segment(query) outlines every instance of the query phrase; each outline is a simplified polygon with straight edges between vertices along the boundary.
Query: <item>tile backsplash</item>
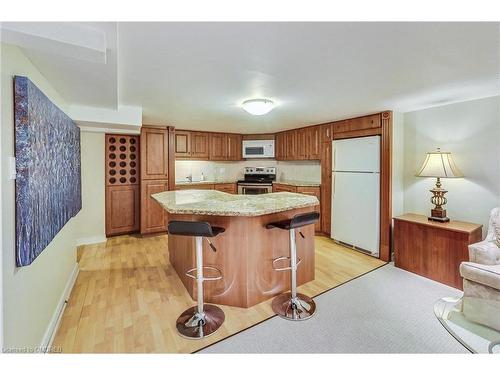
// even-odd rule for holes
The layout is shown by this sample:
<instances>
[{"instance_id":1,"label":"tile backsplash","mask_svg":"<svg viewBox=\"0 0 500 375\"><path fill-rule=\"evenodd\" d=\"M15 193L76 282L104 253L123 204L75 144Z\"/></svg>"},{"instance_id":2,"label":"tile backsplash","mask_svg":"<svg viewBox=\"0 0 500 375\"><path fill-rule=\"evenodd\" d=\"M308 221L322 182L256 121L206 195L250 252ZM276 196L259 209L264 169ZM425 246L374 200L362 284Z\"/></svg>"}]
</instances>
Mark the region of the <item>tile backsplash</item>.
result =
<instances>
[{"instance_id":1,"label":"tile backsplash","mask_svg":"<svg viewBox=\"0 0 500 375\"><path fill-rule=\"evenodd\" d=\"M277 167L277 180L291 179L292 180L299 180L311 182L320 182L321 178L321 170L319 161L286 161L264 160L252 160L236 162L200 161L182 160L175 161L176 181L185 181L187 176L192 175L193 181L200 181L202 173L206 180L214 181L225 180L237 180L243 178L243 168L249 166L254 166Z\"/></svg>"}]
</instances>

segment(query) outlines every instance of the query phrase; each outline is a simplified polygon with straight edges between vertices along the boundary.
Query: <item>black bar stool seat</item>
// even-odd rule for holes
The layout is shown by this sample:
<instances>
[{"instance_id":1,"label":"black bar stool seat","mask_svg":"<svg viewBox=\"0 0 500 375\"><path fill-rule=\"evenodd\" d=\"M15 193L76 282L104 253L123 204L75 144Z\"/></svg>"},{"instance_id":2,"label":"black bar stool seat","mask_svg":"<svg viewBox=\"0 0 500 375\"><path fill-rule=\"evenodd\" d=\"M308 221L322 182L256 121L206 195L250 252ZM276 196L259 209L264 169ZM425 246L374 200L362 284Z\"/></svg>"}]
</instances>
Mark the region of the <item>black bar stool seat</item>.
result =
<instances>
[{"instance_id":1,"label":"black bar stool seat","mask_svg":"<svg viewBox=\"0 0 500 375\"><path fill-rule=\"evenodd\" d=\"M212 226L207 222L176 221L170 221L168 225L168 232L173 235L190 236L213 237L217 236L219 234L224 232L226 228Z\"/></svg>"},{"instance_id":2,"label":"black bar stool seat","mask_svg":"<svg viewBox=\"0 0 500 375\"><path fill-rule=\"evenodd\" d=\"M207 240L212 250L216 252L216 248L208 238L214 237L224 232L225 228L212 226L207 222L177 221L170 221L168 225L168 231L169 235L189 236L195 237L196 267L186 271L186 276L195 279L197 283L197 305L185 310L178 318L176 322L176 327L179 334L187 338L200 339L208 336L212 334L221 326L225 319L225 313L217 306L203 303L203 285L204 281L212 281L222 279L222 274L220 270L214 267L203 265L203 248L202 243L203 239ZM204 277L203 273L204 269L215 271L220 275L215 277Z\"/></svg>"},{"instance_id":3,"label":"black bar stool seat","mask_svg":"<svg viewBox=\"0 0 500 375\"><path fill-rule=\"evenodd\" d=\"M312 224L319 220L320 214L317 212L310 212L312 213L301 214L297 215L290 219L280 221L267 224L266 229L277 228L284 230L288 230L293 229L307 225Z\"/></svg>"},{"instance_id":4,"label":"black bar stool seat","mask_svg":"<svg viewBox=\"0 0 500 375\"><path fill-rule=\"evenodd\" d=\"M272 302L272 308L275 313L281 317L289 320L298 321L305 320L311 317L316 311L316 306L313 299L303 294L297 292L296 271L300 261L297 257L295 230L304 226L313 224L319 220L319 212L310 212L303 214L296 214L293 218L267 224L265 228L270 229L276 228L289 231L290 257L282 256L273 260L273 268L277 271L286 271L290 270L291 284L290 292L283 293L275 297ZM290 260L290 267L275 268L276 263L284 260ZM300 235L305 238L303 234L299 231Z\"/></svg>"}]
</instances>

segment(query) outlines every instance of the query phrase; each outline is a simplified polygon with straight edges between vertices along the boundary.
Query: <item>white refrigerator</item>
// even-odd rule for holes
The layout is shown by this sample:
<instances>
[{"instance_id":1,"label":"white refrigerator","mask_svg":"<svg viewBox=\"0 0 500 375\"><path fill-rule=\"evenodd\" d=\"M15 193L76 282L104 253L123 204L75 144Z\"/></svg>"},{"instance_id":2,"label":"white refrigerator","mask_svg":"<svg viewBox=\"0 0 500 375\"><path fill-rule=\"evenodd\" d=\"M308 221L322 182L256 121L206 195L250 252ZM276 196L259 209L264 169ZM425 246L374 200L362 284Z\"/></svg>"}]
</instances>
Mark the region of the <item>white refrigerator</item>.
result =
<instances>
[{"instance_id":1,"label":"white refrigerator","mask_svg":"<svg viewBox=\"0 0 500 375\"><path fill-rule=\"evenodd\" d=\"M366 137L332 141L332 203L331 238L341 243L356 248L378 258L379 252L380 224L380 136Z\"/></svg>"}]
</instances>

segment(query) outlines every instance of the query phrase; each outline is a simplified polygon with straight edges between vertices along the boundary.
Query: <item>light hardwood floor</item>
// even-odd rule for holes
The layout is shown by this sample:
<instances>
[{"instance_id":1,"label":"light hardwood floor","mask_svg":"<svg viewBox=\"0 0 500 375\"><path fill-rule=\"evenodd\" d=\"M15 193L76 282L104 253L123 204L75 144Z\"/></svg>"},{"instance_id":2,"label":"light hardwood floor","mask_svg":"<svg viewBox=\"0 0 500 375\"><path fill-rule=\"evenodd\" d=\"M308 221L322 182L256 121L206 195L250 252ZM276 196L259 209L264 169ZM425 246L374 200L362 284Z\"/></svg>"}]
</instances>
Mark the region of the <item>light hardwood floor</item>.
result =
<instances>
[{"instance_id":1,"label":"light hardwood floor","mask_svg":"<svg viewBox=\"0 0 500 375\"><path fill-rule=\"evenodd\" d=\"M197 341L183 338L176 333L175 320L180 313L195 303L190 297L168 261L167 235L141 238L132 236L123 236L112 238L105 243L80 247L78 255L80 272L52 346L61 347L64 353L190 353L238 332L274 315L271 309L271 301L266 301L247 309L221 306L227 316L223 325L213 336ZM382 261L335 244L328 238L315 236L316 258L315 280L298 288L300 292L314 296L382 265Z\"/></svg>"}]
</instances>

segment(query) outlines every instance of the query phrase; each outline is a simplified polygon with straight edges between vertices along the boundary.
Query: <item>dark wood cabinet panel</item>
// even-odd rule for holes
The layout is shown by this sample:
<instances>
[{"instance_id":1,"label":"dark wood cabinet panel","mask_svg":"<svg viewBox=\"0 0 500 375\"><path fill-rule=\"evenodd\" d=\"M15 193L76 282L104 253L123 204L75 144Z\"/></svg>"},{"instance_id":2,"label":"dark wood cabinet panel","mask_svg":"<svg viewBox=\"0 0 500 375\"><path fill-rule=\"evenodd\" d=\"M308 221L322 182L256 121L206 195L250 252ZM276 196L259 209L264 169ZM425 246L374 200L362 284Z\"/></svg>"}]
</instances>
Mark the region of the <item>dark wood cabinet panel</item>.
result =
<instances>
[{"instance_id":1,"label":"dark wood cabinet panel","mask_svg":"<svg viewBox=\"0 0 500 375\"><path fill-rule=\"evenodd\" d=\"M154 179L168 179L168 133L166 128L154 127L141 127L141 180Z\"/></svg>"},{"instance_id":2,"label":"dark wood cabinet panel","mask_svg":"<svg viewBox=\"0 0 500 375\"><path fill-rule=\"evenodd\" d=\"M306 128L306 158L312 160L319 160L321 152L320 149L320 127L316 126Z\"/></svg>"},{"instance_id":3,"label":"dark wood cabinet panel","mask_svg":"<svg viewBox=\"0 0 500 375\"><path fill-rule=\"evenodd\" d=\"M176 185L175 188L177 190L188 190L192 189L201 190L213 190L214 188L214 184L204 183L202 184L190 183L188 184L184 184Z\"/></svg>"},{"instance_id":4,"label":"dark wood cabinet panel","mask_svg":"<svg viewBox=\"0 0 500 375\"><path fill-rule=\"evenodd\" d=\"M297 187L292 185L275 183L273 185L273 192L297 192Z\"/></svg>"},{"instance_id":5,"label":"dark wood cabinet panel","mask_svg":"<svg viewBox=\"0 0 500 375\"><path fill-rule=\"evenodd\" d=\"M105 200L105 216L106 236L111 236L133 232L139 230L139 206L140 202L139 193L139 185L125 185L123 186L110 186L106 187Z\"/></svg>"},{"instance_id":6,"label":"dark wood cabinet panel","mask_svg":"<svg viewBox=\"0 0 500 375\"><path fill-rule=\"evenodd\" d=\"M227 155L226 160L237 161L242 159L242 136L239 134L226 134L227 140Z\"/></svg>"},{"instance_id":7,"label":"dark wood cabinet panel","mask_svg":"<svg viewBox=\"0 0 500 375\"><path fill-rule=\"evenodd\" d=\"M406 270L462 290L462 279L459 273L459 266L462 261L468 261L468 245L480 241L482 237L482 225L455 221L447 223L441 223L429 221L426 216L414 214L406 214L394 219L394 247L395 265Z\"/></svg>"},{"instance_id":8,"label":"dark wood cabinet panel","mask_svg":"<svg viewBox=\"0 0 500 375\"><path fill-rule=\"evenodd\" d=\"M232 194L237 194L237 184L235 183L223 183L221 184L216 184L214 185L214 189L220 191Z\"/></svg>"},{"instance_id":9,"label":"dark wood cabinet panel","mask_svg":"<svg viewBox=\"0 0 500 375\"><path fill-rule=\"evenodd\" d=\"M167 221L167 214L160 204L154 200L150 195L168 190L168 180L150 180L148 181L143 181L141 185L141 217L140 224L141 234L157 233L166 231Z\"/></svg>"},{"instance_id":10,"label":"dark wood cabinet panel","mask_svg":"<svg viewBox=\"0 0 500 375\"><path fill-rule=\"evenodd\" d=\"M227 135L223 133L210 133L209 137L210 143L210 160L227 160Z\"/></svg>"},{"instance_id":11,"label":"dark wood cabinet panel","mask_svg":"<svg viewBox=\"0 0 500 375\"><path fill-rule=\"evenodd\" d=\"M297 157L297 131L295 130L291 130L293 131L289 131L285 132L285 160L295 160Z\"/></svg>"},{"instance_id":12,"label":"dark wood cabinet panel","mask_svg":"<svg viewBox=\"0 0 500 375\"><path fill-rule=\"evenodd\" d=\"M333 128L332 123L327 123L329 124L324 124L319 126L320 137L320 141L321 143L330 142L333 140Z\"/></svg>"},{"instance_id":13,"label":"dark wood cabinet panel","mask_svg":"<svg viewBox=\"0 0 500 375\"><path fill-rule=\"evenodd\" d=\"M321 231L326 234L329 234L331 230L331 211L332 167L332 143L329 141L321 144L321 198L322 196L321 204L321 209L322 213L321 220Z\"/></svg>"},{"instance_id":14,"label":"dark wood cabinet panel","mask_svg":"<svg viewBox=\"0 0 500 375\"><path fill-rule=\"evenodd\" d=\"M367 116L366 116L334 122L333 125L334 133L340 133L360 131L365 131L371 129L376 129L381 127L381 114L376 114Z\"/></svg>"},{"instance_id":15,"label":"dark wood cabinet panel","mask_svg":"<svg viewBox=\"0 0 500 375\"><path fill-rule=\"evenodd\" d=\"M278 160L284 160L286 155L285 148L285 132L281 132L276 134L275 139L275 159Z\"/></svg>"},{"instance_id":16,"label":"dark wood cabinet panel","mask_svg":"<svg viewBox=\"0 0 500 375\"><path fill-rule=\"evenodd\" d=\"M322 230L321 219L321 189L322 188L313 186L314 187L304 187L298 186L297 189L297 193L298 193L315 196L319 200L320 204L317 208L318 212L320 212L320 219L315 225L315 232L321 232Z\"/></svg>"},{"instance_id":17,"label":"dark wood cabinet panel","mask_svg":"<svg viewBox=\"0 0 500 375\"><path fill-rule=\"evenodd\" d=\"M107 236L129 233L139 230L139 196L140 164L140 140L139 136L116 134L106 134L105 139L105 172L105 226Z\"/></svg>"},{"instance_id":18,"label":"dark wood cabinet panel","mask_svg":"<svg viewBox=\"0 0 500 375\"><path fill-rule=\"evenodd\" d=\"M189 158L191 155L191 138L192 134L188 131L175 131L175 156L179 158Z\"/></svg>"},{"instance_id":19,"label":"dark wood cabinet panel","mask_svg":"<svg viewBox=\"0 0 500 375\"><path fill-rule=\"evenodd\" d=\"M210 155L209 152L209 137L208 133L202 132L191 132L190 136L191 138L191 148L190 157L194 159L203 160L208 160Z\"/></svg>"}]
</instances>

